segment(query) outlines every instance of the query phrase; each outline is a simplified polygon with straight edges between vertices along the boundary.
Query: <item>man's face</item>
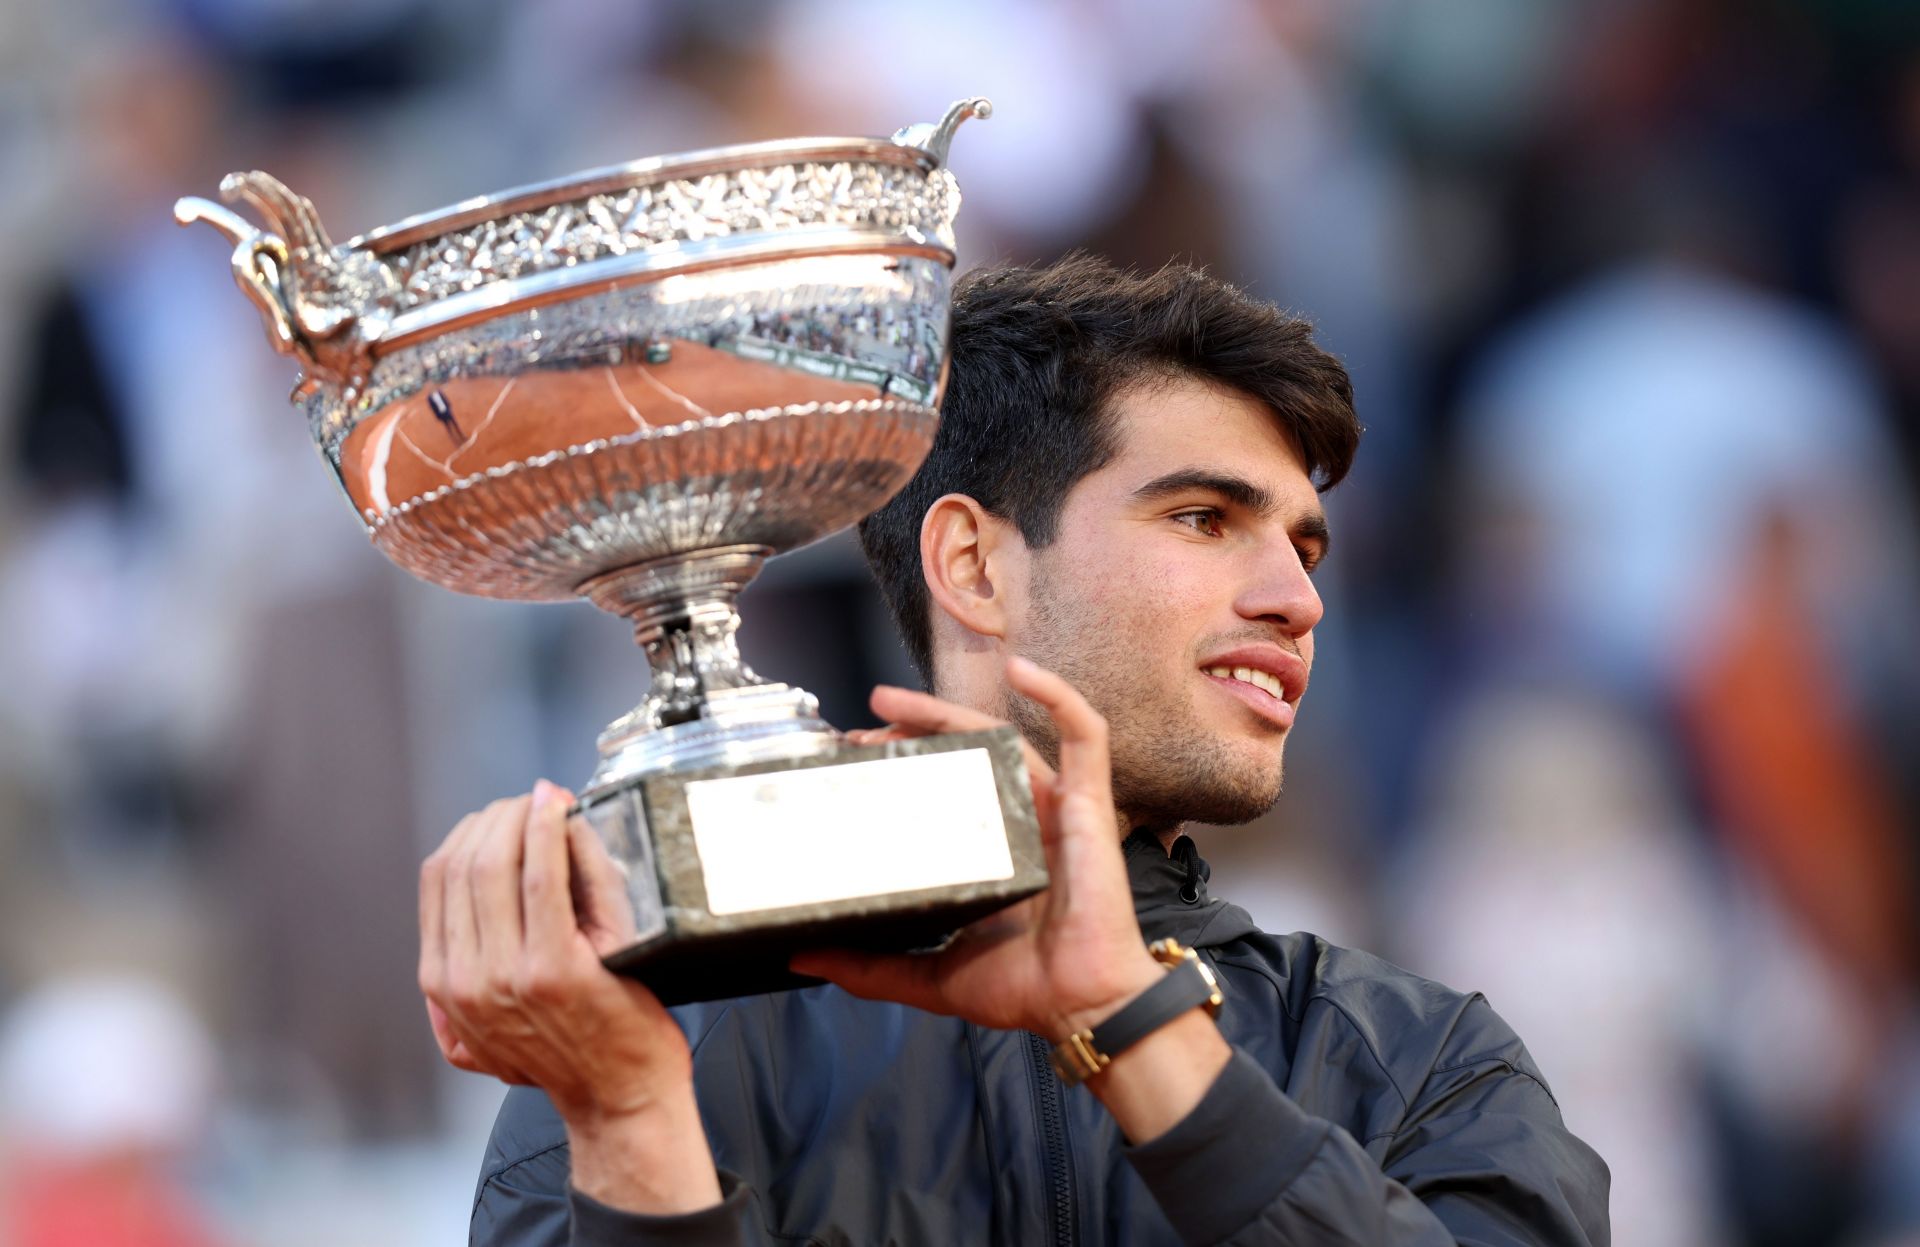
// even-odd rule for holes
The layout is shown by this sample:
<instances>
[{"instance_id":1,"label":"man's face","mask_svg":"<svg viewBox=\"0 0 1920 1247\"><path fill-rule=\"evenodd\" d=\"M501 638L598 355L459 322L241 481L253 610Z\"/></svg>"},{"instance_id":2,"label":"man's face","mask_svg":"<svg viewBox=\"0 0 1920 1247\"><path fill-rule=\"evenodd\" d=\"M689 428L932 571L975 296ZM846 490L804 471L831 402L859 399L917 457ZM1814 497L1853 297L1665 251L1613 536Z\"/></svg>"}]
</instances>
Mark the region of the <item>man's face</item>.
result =
<instances>
[{"instance_id":1,"label":"man's face","mask_svg":"<svg viewBox=\"0 0 1920 1247\"><path fill-rule=\"evenodd\" d=\"M1054 543L1033 553L1025 608L1008 633L1012 648L1069 679L1110 722L1116 803L1136 826L1160 827L1183 821L1242 823L1268 810L1280 792L1283 750L1313 659L1312 631L1324 609L1308 573L1327 550L1325 516L1300 454L1269 409L1246 394L1186 377L1131 387L1112 403L1118 455L1070 491ZM1036 706L1016 703L1007 709L1024 731L1046 740L1050 727Z\"/></svg>"}]
</instances>

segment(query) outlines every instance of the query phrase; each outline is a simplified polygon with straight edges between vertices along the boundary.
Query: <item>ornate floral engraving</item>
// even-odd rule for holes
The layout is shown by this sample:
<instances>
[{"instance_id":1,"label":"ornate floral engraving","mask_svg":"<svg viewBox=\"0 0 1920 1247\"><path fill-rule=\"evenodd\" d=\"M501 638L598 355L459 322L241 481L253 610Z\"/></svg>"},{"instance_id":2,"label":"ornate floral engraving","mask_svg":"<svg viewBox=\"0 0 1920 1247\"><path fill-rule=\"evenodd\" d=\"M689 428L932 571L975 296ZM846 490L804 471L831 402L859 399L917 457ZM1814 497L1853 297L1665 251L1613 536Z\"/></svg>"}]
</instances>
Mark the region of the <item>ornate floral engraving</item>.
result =
<instances>
[{"instance_id":1,"label":"ornate floral engraving","mask_svg":"<svg viewBox=\"0 0 1920 1247\"><path fill-rule=\"evenodd\" d=\"M651 248L745 234L782 233L816 226L879 230L950 251L953 246L952 223L959 199L952 175L942 168L928 173L907 165L837 161L745 169L616 190L487 221L416 244L383 259L400 288L392 310L404 311L487 285Z\"/></svg>"},{"instance_id":2,"label":"ornate floral engraving","mask_svg":"<svg viewBox=\"0 0 1920 1247\"><path fill-rule=\"evenodd\" d=\"M669 254L678 246L732 238L792 238L798 248L810 232L840 230L871 232L950 252L960 193L949 171L881 161L839 160L754 167L620 188L485 221L415 243L391 254L331 243L310 203L262 172L230 175L221 188L228 199L244 198L262 211L280 233L257 231L235 216L204 201L182 200L178 219L211 221L236 241L235 275L266 316L276 347L300 359L313 379L355 392L365 385L376 354L397 316L484 287L638 253Z\"/></svg>"}]
</instances>

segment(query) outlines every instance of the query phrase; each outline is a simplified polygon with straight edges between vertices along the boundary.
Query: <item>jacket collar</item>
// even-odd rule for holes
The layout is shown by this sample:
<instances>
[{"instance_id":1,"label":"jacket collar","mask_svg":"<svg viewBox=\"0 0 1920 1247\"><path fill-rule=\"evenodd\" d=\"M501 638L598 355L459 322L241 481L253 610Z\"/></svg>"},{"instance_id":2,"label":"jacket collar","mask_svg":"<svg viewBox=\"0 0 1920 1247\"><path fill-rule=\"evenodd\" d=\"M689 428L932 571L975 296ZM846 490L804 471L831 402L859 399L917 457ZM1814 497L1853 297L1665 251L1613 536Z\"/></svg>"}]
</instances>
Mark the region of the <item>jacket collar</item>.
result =
<instances>
[{"instance_id":1,"label":"jacket collar","mask_svg":"<svg viewBox=\"0 0 1920 1247\"><path fill-rule=\"evenodd\" d=\"M1254 933L1258 929L1244 909L1209 895L1210 868L1199 856L1191 838L1183 834L1175 841L1171 855L1162 848L1156 835L1137 829L1122 843L1136 915L1148 941L1171 937L1191 947L1213 947Z\"/></svg>"}]
</instances>

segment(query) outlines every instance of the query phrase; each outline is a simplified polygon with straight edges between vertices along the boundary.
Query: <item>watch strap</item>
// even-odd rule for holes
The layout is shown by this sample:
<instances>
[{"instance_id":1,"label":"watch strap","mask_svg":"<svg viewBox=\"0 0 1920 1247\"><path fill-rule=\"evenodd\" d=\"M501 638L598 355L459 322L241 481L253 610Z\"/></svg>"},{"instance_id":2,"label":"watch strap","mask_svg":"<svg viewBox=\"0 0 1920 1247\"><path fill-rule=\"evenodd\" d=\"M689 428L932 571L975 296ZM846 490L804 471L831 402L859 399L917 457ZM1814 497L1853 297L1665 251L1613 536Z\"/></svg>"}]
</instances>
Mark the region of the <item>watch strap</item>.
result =
<instances>
[{"instance_id":1,"label":"watch strap","mask_svg":"<svg viewBox=\"0 0 1920 1247\"><path fill-rule=\"evenodd\" d=\"M1195 1008L1205 1007L1212 1015L1223 1001L1216 978L1195 952L1170 941L1159 941L1151 950L1156 958L1172 965L1171 971L1112 1016L1093 1028L1077 1031L1052 1049L1052 1062L1060 1079L1073 1086L1102 1071L1111 1060L1162 1026Z\"/></svg>"}]
</instances>

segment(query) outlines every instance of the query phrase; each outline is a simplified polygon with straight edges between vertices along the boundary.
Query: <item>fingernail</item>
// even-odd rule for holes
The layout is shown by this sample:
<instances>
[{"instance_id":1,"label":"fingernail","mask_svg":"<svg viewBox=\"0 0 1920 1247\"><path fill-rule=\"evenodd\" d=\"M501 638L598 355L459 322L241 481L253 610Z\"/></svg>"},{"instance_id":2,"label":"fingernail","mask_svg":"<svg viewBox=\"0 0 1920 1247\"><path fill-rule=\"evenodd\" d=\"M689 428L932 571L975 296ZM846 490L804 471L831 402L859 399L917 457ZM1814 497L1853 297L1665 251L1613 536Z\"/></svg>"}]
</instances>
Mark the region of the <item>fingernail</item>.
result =
<instances>
[{"instance_id":1,"label":"fingernail","mask_svg":"<svg viewBox=\"0 0 1920 1247\"><path fill-rule=\"evenodd\" d=\"M1032 674L1038 671L1038 667L1031 660L1016 654L1008 656L1007 665L1008 670L1022 674Z\"/></svg>"},{"instance_id":2,"label":"fingernail","mask_svg":"<svg viewBox=\"0 0 1920 1247\"><path fill-rule=\"evenodd\" d=\"M556 785L543 778L537 780L533 790L533 804L536 811L543 811L553 805L565 802L566 793Z\"/></svg>"}]
</instances>

